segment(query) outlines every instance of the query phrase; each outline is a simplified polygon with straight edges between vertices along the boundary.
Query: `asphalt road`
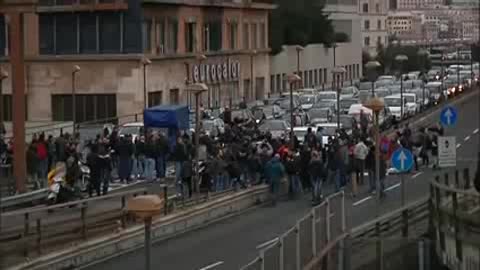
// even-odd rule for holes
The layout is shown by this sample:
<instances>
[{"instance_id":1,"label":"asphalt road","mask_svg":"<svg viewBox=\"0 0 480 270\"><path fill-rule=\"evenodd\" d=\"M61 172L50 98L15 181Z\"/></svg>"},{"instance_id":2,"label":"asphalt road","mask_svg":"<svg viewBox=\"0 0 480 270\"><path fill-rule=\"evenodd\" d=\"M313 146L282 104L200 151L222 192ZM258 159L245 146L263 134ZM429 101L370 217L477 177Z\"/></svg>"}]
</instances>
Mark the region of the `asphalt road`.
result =
<instances>
[{"instance_id":1,"label":"asphalt road","mask_svg":"<svg viewBox=\"0 0 480 270\"><path fill-rule=\"evenodd\" d=\"M217 264L218 266L207 269L226 270L238 269L259 255L256 247L277 237L296 224L297 220L304 216L311 208L308 196L297 200L281 202L275 207L263 207L213 225L185 234L173 239L156 244L152 249L152 269L193 270ZM457 168L462 169L468 166L472 169L471 176L475 173L476 160L479 149L479 135L480 121L479 117L480 95L476 94L465 102L457 107L459 120L455 127L446 129L446 135L457 136ZM357 226L377 216L377 203L374 196L366 195L366 187L360 187L361 194L355 198L347 197L346 202L347 225L351 227ZM429 168L420 168L420 171L403 176L405 183L406 202L413 202L428 195L428 180L433 178L437 173L443 173L451 170L434 171ZM113 269L117 270L142 269L144 260L144 250L139 250L88 268L90 270L100 270ZM378 209L378 213L383 214L393 210L401 206L401 175L392 175L387 177L387 196ZM437 113L429 117L438 117Z\"/></svg>"}]
</instances>

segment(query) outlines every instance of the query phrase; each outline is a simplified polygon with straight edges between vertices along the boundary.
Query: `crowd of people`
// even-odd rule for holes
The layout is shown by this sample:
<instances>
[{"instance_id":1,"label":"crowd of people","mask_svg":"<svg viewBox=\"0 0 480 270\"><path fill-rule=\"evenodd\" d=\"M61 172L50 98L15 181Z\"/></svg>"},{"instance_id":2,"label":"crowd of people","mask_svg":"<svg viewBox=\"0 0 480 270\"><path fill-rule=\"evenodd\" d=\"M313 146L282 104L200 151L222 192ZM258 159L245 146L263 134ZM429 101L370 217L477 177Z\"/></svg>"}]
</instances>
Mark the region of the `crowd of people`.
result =
<instances>
[{"instance_id":1,"label":"crowd of people","mask_svg":"<svg viewBox=\"0 0 480 270\"><path fill-rule=\"evenodd\" d=\"M202 191L218 192L232 188L242 188L265 183L269 184L274 198L278 197L281 179L288 179L291 198L310 191L314 203L320 202L324 195L326 186L331 186L333 191L339 191L349 185L352 196L357 196L359 186L367 185L369 192L376 192L375 145L369 130L359 127L350 132L340 129L335 136L329 137L327 143L323 145L322 134L309 129L301 145L296 137L293 146L288 138L273 138L270 133L262 133L254 126L246 126L240 121L235 120L226 123L225 131L217 137L209 136L203 131L199 136L200 145L205 149L199 170L199 183L194 183L195 175L195 148L192 134L179 134L173 147L169 142L169 138L160 132L149 132L143 134L120 136L115 128L111 133L106 130L91 142L80 142L77 136L62 134L56 138L42 134L34 136L27 150L27 164L29 178L36 188L46 187L48 172L59 162L65 162L67 166L67 182L73 186L79 180L81 164L88 166L90 179L88 190L89 196L106 194L112 181L128 182L139 179L151 182L160 181L167 176L167 163L174 164L175 170L176 188L179 195L191 197L196 186ZM437 149L435 137L443 135L443 130L439 124L428 128L420 128L413 133L407 123L403 128L396 128L396 134L390 137L382 136L380 142L380 164L379 169L380 183L382 187L389 169L389 161L392 153L400 146L413 151L415 158L415 171L419 166L417 159L422 159L422 165L436 164ZM0 140L0 155L2 163L9 163L12 149L11 143Z\"/></svg>"}]
</instances>

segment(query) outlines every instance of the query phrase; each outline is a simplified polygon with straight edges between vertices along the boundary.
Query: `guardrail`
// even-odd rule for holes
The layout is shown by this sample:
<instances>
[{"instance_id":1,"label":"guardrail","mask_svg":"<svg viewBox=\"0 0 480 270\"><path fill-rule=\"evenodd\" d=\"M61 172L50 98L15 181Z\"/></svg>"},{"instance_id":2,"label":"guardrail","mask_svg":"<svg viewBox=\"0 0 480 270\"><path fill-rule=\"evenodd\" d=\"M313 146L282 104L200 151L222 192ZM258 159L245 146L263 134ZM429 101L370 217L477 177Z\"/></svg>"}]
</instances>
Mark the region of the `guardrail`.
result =
<instances>
[{"instance_id":1,"label":"guardrail","mask_svg":"<svg viewBox=\"0 0 480 270\"><path fill-rule=\"evenodd\" d=\"M109 220L118 219L122 220L120 226L126 228L127 218L127 212L123 210L126 208L126 201L129 197L136 196L140 194L146 194L146 188L137 188L137 189L96 197L49 206L34 207L3 213L1 215L2 219L0 221L19 219L23 219L23 227L16 226L5 229L0 228L0 249L2 249L4 254L16 250L19 246L23 251L24 256L28 256L33 244L35 250L41 254L44 242L52 242L73 232L79 232L82 239L86 239L89 228L97 226ZM110 210L97 213L94 215L88 215L88 210L90 206L97 205L102 201L107 201L110 200L120 200L118 212ZM31 230L32 222L35 222L35 230ZM80 210L79 211L72 211L72 209Z\"/></svg>"},{"instance_id":2,"label":"guardrail","mask_svg":"<svg viewBox=\"0 0 480 270\"><path fill-rule=\"evenodd\" d=\"M468 168L463 170L462 178L458 170L451 174L446 173L442 176L436 176L434 181L431 181L430 190L432 197L434 224L437 237L437 247L436 252L441 261L452 270L480 270L480 194L473 188Z\"/></svg>"},{"instance_id":3,"label":"guardrail","mask_svg":"<svg viewBox=\"0 0 480 270\"><path fill-rule=\"evenodd\" d=\"M296 225L281 236L270 245L261 250L258 257L250 263L242 268L242 270L252 270L256 269L269 270L312 269L311 261L316 257L320 258L325 269L331 264L337 264L333 258L334 254L334 247L340 244L347 235L345 215L345 196L344 192L340 192L327 197L323 203L313 208L310 213L298 221Z\"/></svg>"}]
</instances>

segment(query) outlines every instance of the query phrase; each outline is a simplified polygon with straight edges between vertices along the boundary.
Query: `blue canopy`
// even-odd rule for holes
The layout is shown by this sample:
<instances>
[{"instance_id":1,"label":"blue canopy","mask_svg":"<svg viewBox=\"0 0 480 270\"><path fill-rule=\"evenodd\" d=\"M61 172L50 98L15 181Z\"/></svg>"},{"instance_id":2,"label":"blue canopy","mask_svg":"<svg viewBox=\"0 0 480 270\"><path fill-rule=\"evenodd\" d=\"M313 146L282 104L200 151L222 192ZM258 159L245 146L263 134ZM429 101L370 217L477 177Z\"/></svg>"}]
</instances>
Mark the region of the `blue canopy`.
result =
<instances>
[{"instance_id":1,"label":"blue canopy","mask_svg":"<svg viewBox=\"0 0 480 270\"><path fill-rule=\"evenodd\" d=\"M160 105L158 106L152 107L144 110L144 126L147 128L170 128L184 130L189 129L189 110L188 106L184 105Z\"/></svg>"}]
</instances>

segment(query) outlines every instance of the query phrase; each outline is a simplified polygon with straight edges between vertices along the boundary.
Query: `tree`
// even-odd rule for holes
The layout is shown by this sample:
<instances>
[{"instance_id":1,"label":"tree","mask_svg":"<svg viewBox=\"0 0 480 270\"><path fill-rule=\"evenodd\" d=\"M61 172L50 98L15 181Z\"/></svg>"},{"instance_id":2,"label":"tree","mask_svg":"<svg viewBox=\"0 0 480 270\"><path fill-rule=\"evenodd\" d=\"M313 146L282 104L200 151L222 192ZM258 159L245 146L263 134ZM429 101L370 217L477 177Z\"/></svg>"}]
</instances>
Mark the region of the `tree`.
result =
<instances>
[{"instance_id":1,"label":"tree","mask_svg":"<svg viewBox=\"0 0 480 270\"><path fill-rule=\"evenodd\" d=\"M377 42L376 53L376 55L375 60L379 62L381 66L379 70L382 74L386 72L385 63L386 65L386 51L384 46L381 42Z\"/></svg>"},{"instance_id":2,"label":"tree","mask_svg":"<svg viewBox=\"0 0 480 270\"><path fill-rule=\"evenodd\" d=\"M335 38L332 24L327 15L323 12L324 5L319 5L316 1L306 0L298 0L294 1L288 0L274 0L275 4L279 7L272 11L270 18L270 42L273 54L280 52L282 45L298 45L305 46L312 43L321 43L331 45Z\"/></svg>"},{"instance_id":3,"label":"tree","mask_svg":"<svg viewBox=\"0 0 480 270\"><path fill-rule=\"evenodd\" d=\"M367 62L371 61L371 56L369 52L365 50L363 50L362 53L362 67L366 67L365 66ZM362 76L365 77L366 73L366 69L364 68L362 70Z\"/></svg>"}]
</instances>

